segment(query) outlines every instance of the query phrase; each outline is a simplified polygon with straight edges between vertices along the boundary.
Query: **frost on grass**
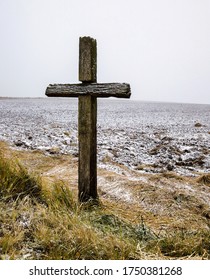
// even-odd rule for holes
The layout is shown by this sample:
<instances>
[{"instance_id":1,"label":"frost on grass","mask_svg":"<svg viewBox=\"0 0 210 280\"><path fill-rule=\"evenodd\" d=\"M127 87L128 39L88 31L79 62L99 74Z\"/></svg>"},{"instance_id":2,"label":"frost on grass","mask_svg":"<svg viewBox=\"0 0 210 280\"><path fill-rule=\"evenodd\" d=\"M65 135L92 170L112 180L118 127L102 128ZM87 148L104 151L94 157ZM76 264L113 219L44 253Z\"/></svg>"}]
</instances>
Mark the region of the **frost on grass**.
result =
<instances>
[{"instance_id":1,"label":"frost on grass","mask_svg":"<svg viewBox=\"0 0 210 280\"><path fill-rule=\"evenodd\" d=\"M108 162L119 167L120 172L109 171L103 168L98 169L98 185L101 204L97 206L78 205L76 187L77 166L75 158L65 155L47 155L37 152L12 150L5 144L0 142L0 148L4 153L8 166L4 161L1 170L7 170L1 174L1 179L8 175L8 184L17 188L9 188L11 192L8 198L8 188L1 193L0 205L2 210L0 216L0 259L156 259L185 258L210 259L209 240L210 208L209 203L210 199L209 174L196 177L180 176L172 172L167 172L160 174L152 174L140 173L125 166L112 162ZM30 191L39 182L28 170L41 174L40 192L32 193ZM11 176L11 174L19 174L19 169L14 169L13 161L17 158L27 176ZM30 180L29 189L24 185ZM18 190L21 195L17 197Z\"/></svg>"}]
</instances>

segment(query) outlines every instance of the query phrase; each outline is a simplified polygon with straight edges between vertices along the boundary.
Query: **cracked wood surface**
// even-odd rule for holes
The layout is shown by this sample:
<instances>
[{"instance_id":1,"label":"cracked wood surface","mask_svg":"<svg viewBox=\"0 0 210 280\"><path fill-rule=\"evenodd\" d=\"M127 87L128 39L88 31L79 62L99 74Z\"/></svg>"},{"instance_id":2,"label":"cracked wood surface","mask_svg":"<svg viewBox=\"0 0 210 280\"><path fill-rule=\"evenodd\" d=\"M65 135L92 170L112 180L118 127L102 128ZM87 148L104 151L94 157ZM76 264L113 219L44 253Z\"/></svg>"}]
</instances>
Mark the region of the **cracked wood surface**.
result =
<instances>
[{"instance_id":1,"label":"cracked wood surface","mask_svg":"<svg viewBox=\"0 0 210 280\"><path fill-rule=\"evenodd\" d=\"M45 94L49 97L78 97L82 95L90 95L96 97L109 97L126 98L130 98L131 92L130 85L126 83L82 83L78 84L51 84L47 87L46 92Z\"/></svg>"}]
</instances>

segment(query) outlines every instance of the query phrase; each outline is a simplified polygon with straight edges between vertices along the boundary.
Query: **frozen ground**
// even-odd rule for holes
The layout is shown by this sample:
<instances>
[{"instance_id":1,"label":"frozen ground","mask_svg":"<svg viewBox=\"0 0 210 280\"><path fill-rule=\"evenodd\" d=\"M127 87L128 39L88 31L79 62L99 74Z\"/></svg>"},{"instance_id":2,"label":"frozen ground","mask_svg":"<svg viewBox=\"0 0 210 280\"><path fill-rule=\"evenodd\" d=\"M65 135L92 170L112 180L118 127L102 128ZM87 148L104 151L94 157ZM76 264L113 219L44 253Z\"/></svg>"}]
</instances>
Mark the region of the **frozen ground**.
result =
<instances>
[{"instance_id":1,"label":"frozen ground","mask_svg":"<svg viewBox=\"0 0 210 280\"><path fill-rule=\"evenodd\" d=\"M199 172L210 173L210 105L155 103L138 102L129 100L104 99L98 101L98 159L99 167L110 169L119 172L124 172L120 165L125 165L131 169L136 170L140 173L158 173L166 171L173 171L180 174L187 175L193 175ZM78 155L77 124L77 99L48 98L44 99L2 99L0 101L0 140L4 140L11 143L16 147L23 149L41 150L51 154L61 153Z\"/></svg>"}]
</instances>

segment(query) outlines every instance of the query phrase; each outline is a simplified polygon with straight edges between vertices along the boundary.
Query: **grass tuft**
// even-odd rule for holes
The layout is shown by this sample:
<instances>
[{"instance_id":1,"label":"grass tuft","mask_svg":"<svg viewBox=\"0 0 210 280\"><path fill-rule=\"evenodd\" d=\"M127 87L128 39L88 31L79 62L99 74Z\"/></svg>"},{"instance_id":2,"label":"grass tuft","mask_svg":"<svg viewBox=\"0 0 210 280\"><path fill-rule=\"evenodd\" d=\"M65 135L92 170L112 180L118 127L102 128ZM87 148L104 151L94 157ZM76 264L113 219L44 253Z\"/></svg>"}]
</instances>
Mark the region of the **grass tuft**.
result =
<instances>
[{"instance_id":1,"label":"grass tuft","mask_svg":"<svg viewBox=\"0 0 210 280\"><path fill-rule=\"evenodd\" d=\"M6 160L1 154L0 157L0 198L5 200L6 201L13 200L22 199L27 196L34 199L41 201L43 200L42 193L41 184L39 179L34 177L28 173L28 172L24 167L17 163L10 161Z\"/></svg>"},{"instance_id":2,"label":"grass tuft","mask_svg":"<svg viewBox=\"0 0 210 280\"><path fill-rule=\"evenodd\" d=\"M198 183L204 184L208 186L210 186L210 174L203 174L205 175L201 175L197 180Z\"/></svg>"},{"instance_id":3,"label":"grass tuft","mask_svg":"<svg viewBox=\"0 0 210 280\"><path fill-rule=\"evenodd\" d=\"M197 256L202 256L200 257L209 259L210 257L210 231L190 232L185 231L181 230L183 231L175 232L172 234L168 234L160 238L154 242L155 241L149 242L151 243L147 245L148 250L149 249L153 248L155 250L159 249L162 254L168 257L179 258Z\"/></svg>"}]
</instances>

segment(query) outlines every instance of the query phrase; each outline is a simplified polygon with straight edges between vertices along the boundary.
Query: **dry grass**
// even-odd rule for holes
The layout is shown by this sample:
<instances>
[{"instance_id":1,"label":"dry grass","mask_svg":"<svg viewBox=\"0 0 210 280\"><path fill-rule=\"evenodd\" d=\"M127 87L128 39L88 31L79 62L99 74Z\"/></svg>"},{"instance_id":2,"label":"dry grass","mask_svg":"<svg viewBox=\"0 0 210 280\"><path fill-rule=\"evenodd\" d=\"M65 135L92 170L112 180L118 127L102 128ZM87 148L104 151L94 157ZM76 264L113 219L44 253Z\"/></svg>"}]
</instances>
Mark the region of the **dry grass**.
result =
<instances>
[{"instance_id":1,"label":"dry grass","mask_svg":"<svg viewBox=\"0 0 210 280\"><path fill-rule=\"evenodd\" d=\"M126 175L121 175L103 170L99 170L99 179L100 204L97 206L89 204L80 205L77 201L77 159L70 156L47 156L38 152L20 151L12 150L6 143L0 143L0 206L2 210L0 214L0 259L175 259L210 259L210 235L209 184L209 174L198 178L185 178L172 173L151 176L125 170ZM123 192L130 195L123 196Z\"/></svg>"},{"instance_id":2,"label":"dry grass","mask_svg":"<svg viewBox=\"0 0 210 280\"><path fill-rule=\"evenodd\" d=\"M197 180L198 183L205 184L205 185L210 187L210 174L203 174L205 175L201 175Z\"/></svg>"}]
</instances>

